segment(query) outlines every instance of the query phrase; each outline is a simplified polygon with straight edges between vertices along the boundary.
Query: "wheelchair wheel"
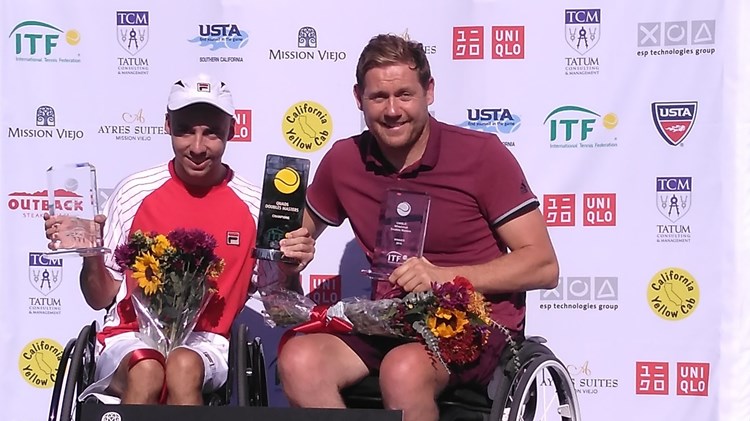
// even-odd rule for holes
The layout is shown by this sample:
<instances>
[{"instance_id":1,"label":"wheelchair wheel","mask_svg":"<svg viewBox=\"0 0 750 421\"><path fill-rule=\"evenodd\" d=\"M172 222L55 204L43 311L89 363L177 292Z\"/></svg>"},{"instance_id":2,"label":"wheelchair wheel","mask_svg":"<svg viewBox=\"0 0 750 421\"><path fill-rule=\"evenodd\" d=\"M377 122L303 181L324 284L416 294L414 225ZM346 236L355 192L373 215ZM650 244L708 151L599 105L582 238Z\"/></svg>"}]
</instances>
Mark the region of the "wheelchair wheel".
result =
<instances>
[{"instance_id":1,"label":"wheelchair wheel","mask_svg":"<svg viewBox=\"0 0 750 421\"><path fill-rule=\"evenodd\" d=\"M261 341L257 336L249 347L249 359L251 363L249 372L250 394L249 402L251 406L268 407L268 394L265 359Z\"/></svg>"},{"instance_id":2,"label":"wheelchair wheel","mask_svg":"<svg viewBox=\"0 0 750 421\"><path fill-rule=\"evenodd\" d=\"M538 380L543 378L545 371L549 375L555 388L557 404L557 413L562 421L580 421L581 417L576 392L571 378L565 366L552 354L542 354L533 359L527 367L520 373L520 377L515 385L515 389L512 393L510 409L508 421L525 421L532 420L536 417L538 399L540 401L539 390L543 386L539 384ZM548 405L546 399L542 399L542 409L546 410Z\"/></svg>"},{"instance_id":3,"label":"wheelchair wheel","mask_svg":"<svg viewBox=\"0 0 750 421\"><path fill-rule=\"evenodd\" d=\"M96 327L95 322L90 325L83 327L76 339L72 339L66 344L56 373L48 420L53 421L69 421L74 419L74 412L78 395L93 381L95 368L94 359L94 351Z\"/></svg>"}]
</instances>

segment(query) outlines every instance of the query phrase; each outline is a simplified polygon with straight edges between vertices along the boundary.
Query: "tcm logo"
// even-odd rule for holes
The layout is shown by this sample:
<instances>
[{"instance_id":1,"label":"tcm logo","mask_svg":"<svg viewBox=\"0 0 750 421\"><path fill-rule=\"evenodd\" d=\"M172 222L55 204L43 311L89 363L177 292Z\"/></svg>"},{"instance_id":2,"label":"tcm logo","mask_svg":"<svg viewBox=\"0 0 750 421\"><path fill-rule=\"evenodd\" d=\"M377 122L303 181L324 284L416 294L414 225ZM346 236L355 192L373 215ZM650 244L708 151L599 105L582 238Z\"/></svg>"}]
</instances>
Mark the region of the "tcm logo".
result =
<instances>
[{"instance_id":1,"label":"tcm logo","mask_svg":"<svg viewBox=\"0 0 750 421\"><path fill-rule=\"evenodd\" d=\"M310 275L309 282L309 296L313 301L319 305L330 305L334 304L340 300L342 295L341 284L341 275Z\"/></svg>"},{"instance_id":2,"label":"tcm logo","mask_svg":"<svg viewBox=\"0 0 750 421\"><path fill-rule=\"evenodd\" d=\"M41 217L44 213L49 211L49 203L47 190L30 193L26 192L13 192L8 195L8 207L11 211L22 212L24 217L31 218ZM63 189L57 189L53 195L60 198L67 197L67 199L56 199L54 205L56 210L61 214L70 213L78 213L83 212L83 197L80 195L71 191Z\"/></svg>"},{"instance_id":3,"label":"tcm logo","mask_svg":"<svg viewBox=\"0 0 750 421\"><path fill-rule=\"evenodd\" d=\"M652 115L653 121L658 132L667 143L672 146L677 146L683 142L692 128L696 117L698 101L687 101L685 102L656 102L652 103Z\"/></svg>"},{"instance_id":4,"label":"tcm logo","mask_svg":"<svg viewBox=\"0 0 750 421\"><path fill-rule=\"evenodd\" d=\"M617 212L616 193L585 193L583 196L583 226L615 226ZM543 196L543 212L548 226L552 226L571 227L576 225L576 198L575 194L552 194Z\"/></svg>"},{"instance_id":5,"label":"tcm logo","mask_svg":"<svg viewBox=\"0 0 750 421\"><path fill-rule=\"evenodd\" d=\"M592 142L590 136L597 127L597 123L601 120L601 124L605 129L610 130L614 129L618 123L618 117L613 113L608 113L603 117L598 113L583 107L570 105L566 105L557 108L550 112L544 121L544 124L549 124L549 132L550 146L554 148L589 148L618 146L613 142Z\"/></svg>"},{"instance_id":6,"label":"tcm logo","mask_svg":"<svg viewBox=\"0 0 750 421\"><path fill-rule=\"evenodd\" d=\"M689 212L691 205L692 177L656 177L657 207L660 213L666 218L672 222L676 222Z\"/></svg>"},{"instance_id":7,"label":"tcm logo","mask_svg":"<svg viewBox=\"0 0 750 421\"><path fill-rule=\"evenodd\" d=\"M346 52L342 51L330 51L326 49L318 49L318 33L314 27L306 26L299 29L297 33L296 50L269 49L269 60L314 60L334 62L344 61L347 57Z\"/></svg>"},{"instance_id":8,"label":"tcm logo","mask_svg":"<svg viewBox=\"0 0 750 421\"><path fill-rule=\"evenodd\" d=\"M569 309L588 310L616 310L620 307L617 303L619 298L618 277L610 276L574 276L570 277L560 277L556 289L540 290L540 310L565 310Z\"/></svg>"},{"instance_id":9,"label":"tcm logo","mask_svg":"<svg viewBox=\"0 0 750 421\"><path fill-rule=\"evenodd\" d=\"M144 48L148 42L149 38L149 11L116 11L117 23L116 28L118 43L125 51L134 56Z\"/></svg>"},{"instance_id":10,"label":"tcm logo","mask_svg":"<svg viewBox=\"0 0 750 421\"><path fill-rule=\"evenodd\" d=\"M565 9L565 32L567 44L575 51L581 55L585 55L598 44L600 38L601 20L601 9Z\"/></svg>"},{"instance_id":11,"label":"tcm logo","mask_svg":"<svg viewBox=\"0 0 750 421\"><path fill-rule=\"evenodd\" d=\"M676 395L681 396L708 396L709 385L710 363L694 362L677 362L675 375ZM637 361L636 366L636 395L670 395L670 362L649 362Z\"/></svg>"},{"instance_id":12,"label":"tcm logo","mask_svg":"<svg viewBox=\"0 0 750 421\"><path fill-rule=\"evenodd\" d=\"M237 109L234 116L235 120L234 131L235 132L234 137L229 141L252 142L252 111L248 109Z\"/></svg>"},{"instance_id":13,"label":"tcm logo","mask_svg":"<svg viewBox=\"0 0 750 421\"><path fill-rule=\"evenodd\" d=\"M712 45L716 43L716 25L715 20L695 20L693 21L651 22L637 24L638 42L638 47L684 46L691 45Z\"/></svg>"},{"instance_id":14,"label":"tcm logo","mask_svg":"<svg viewBox=\"0 0 750 421\"><path fill-rule=\"evenodd\" d=\"M491 59L525 59L525 26L491 26ZM452 48L454 60L479 60L484 59L484 26L461 26L459 27L453 27L453 39Z\"/></svg>"},{"instance_id":15,"label":"tcm logo","mask_svg":"<svg viewBox=\"0 0 750 421\"><path fill-rule=\"evenodd\" d=\"M14 49L17 61L40 62L72 62L76 63L80 62L79 56L66 58L56 54L53 54L63 42L73 47L78 45L81 40L81 35L77 30L71 29L65 32L59 28L46 22L28 20L17 24L10 33L9 38L13 41ZM64 35L63 41L59 38Z\"/></svg>"},{"instance_id":16,"label":"tcm logo","mask_svg":"<svg viewBox=\"0 0 750 421\"><path fill-rule=\"evenodd\" d=\"M56 259L47 257L42 253L34 252L30 252L28 264L29 268L29 280L33 287L40 293L45 296L49 295L53 291L61 284L62 276L63 263L62 259Z\"/></svg>"}]
</instances>

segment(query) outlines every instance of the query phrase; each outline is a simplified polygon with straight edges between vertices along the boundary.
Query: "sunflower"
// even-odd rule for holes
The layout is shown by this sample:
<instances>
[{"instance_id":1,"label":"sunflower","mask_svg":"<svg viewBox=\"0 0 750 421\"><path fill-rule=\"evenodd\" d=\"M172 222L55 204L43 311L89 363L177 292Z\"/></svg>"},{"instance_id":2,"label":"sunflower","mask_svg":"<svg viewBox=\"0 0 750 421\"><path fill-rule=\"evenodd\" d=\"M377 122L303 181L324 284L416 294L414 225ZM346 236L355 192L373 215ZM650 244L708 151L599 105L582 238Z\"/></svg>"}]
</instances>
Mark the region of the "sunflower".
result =
<instances>
[{"instance_id":1,"label":"sunflower","mask_svg":"<svg viewBox=\"0 0 750 421\"><path fill-rule=\"evenodd\" d=\"M143 255L136 257L136 261L133 267L133 278L138 281L138 284L143 290L146 295L152 295L162 286L161 275L161 271L158 260L148 252Z\"/></svg>"},{"instance_id":2,"label":"sunflower","mask_svg":"<svg viewBox=\"0 0 750 421\"><path fill-rule=\"evenodd\" d=\"M172 245L165 235L159 234L153 239L153 243L150 249L151 253L157 258L158 258L165 254L165 252L172 250Z\"/></svg>"},{"instance_id":3,"label":"sunflower","mask_svg":"<svg viewBox=\"0 0 750 421\"><path fill-rule=\"evenodd\" d=\"M490 311L489 304L484 298L483 295L475 291L470 294L470 298L468 308L469 313L475 314L481 321L488 325L492 324L491 318L489 316Z\"/></svg>"},{"instance_id":4,"label":"sunflower","mask_svg":"<svg viewBox=\"0 0 750 421\"><path fill-rule=\"evenodd\" d=\"M459 333L464 331L464 326L469 323L465 312L453 309L448 310L441 307L439 307L434 315L429 315L427 322L428 327L431 329L432 333L441 338L450 338Z\"/></svg>"}]
</instances>

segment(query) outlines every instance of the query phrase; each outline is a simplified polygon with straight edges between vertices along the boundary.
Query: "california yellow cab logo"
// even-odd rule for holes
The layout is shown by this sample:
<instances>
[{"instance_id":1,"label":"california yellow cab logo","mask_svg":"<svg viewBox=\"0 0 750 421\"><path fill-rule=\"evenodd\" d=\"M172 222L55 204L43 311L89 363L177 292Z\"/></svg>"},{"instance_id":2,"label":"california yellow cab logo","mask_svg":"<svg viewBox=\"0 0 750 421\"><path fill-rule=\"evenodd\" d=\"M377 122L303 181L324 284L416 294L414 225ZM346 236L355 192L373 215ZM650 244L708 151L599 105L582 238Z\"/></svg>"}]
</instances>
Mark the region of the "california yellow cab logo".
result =
<instances>
[{"instance_id":1,"label":"california yellow cab logo","mask_svg":"<svg viewBox=\"0 0 750 421\"><path fill-rule=\"evenodd\" d=\"M320 104L312 101L301 101L291 106L286 112L283 117L282 126L283 135L287 143L296 150L302 152L315 152L322 148L331 138L333 125L331 117L327 109Z\"/></svg>"},{"instance_id":2,"label":"california yellow cab logo","mask_svg":"<svg viewBox=\"0 0 750 421\"><path fill-rule=\"evenodd\" d=\"M661 270L654 275L648 284L647 294L649 305L654 313L663 319L675 321L685 319L694 313L699 303L700 293L699 287L697 281L690 273L683 269L674 267L670 267Z\"/></svg>"},{"instance_id":3,"label":"california yellow cab logo","mask_svg":"<svg viewBox=\"0 0 750 421\"><path fill-rule=\"evenodd\" d=\"M53 387L55 380L59 363L62 357L63 347L57 342L48 338L38 338L28 343L22 350L19 357L19 370L23 378L31 385L35 387L44 389Z\"/></svg>"}]
</instances>

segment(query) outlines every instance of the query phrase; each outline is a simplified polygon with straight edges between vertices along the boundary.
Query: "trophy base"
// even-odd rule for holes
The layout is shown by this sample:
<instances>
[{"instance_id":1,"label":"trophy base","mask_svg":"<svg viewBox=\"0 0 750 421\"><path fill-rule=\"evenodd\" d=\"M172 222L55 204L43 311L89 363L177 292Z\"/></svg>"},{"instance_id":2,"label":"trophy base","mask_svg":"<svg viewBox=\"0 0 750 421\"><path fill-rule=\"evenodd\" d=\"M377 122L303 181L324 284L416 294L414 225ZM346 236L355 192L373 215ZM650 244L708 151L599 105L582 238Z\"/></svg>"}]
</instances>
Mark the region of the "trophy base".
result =
<instances>
[{"instance_id":1,"label":"trophy base","mask_svg":"<svg viewBox=\"0 0 750 421\"><path fill-rule=\"evenodd\" d=\"M71 255L76 254L80 256L86 256L101 255L106 254L111 252L111 250L107 248L101 247L92 247L88 248L83 248L61 249L53 251L44 252L43 255L46 256L60 256Z\"/></svg>"},{"instance_id":2,"label":"trophy base","mask_svg":"<svg viewBox=\"0 0 750 421\"><path fill-rule=\"evenodd\" d=\"M257 259L273 261L276 261L293 264L298 263L295 259L287 258L280 250L274 249L267 249L255 248L253 251L253 257Z\"/></svg>"}]
</instances>

